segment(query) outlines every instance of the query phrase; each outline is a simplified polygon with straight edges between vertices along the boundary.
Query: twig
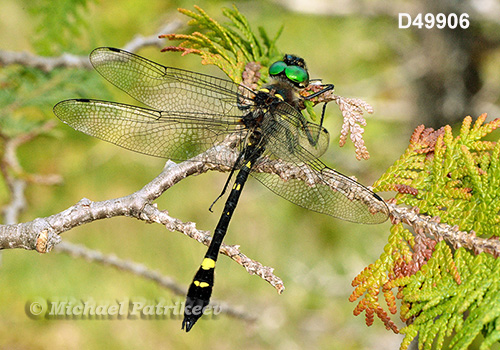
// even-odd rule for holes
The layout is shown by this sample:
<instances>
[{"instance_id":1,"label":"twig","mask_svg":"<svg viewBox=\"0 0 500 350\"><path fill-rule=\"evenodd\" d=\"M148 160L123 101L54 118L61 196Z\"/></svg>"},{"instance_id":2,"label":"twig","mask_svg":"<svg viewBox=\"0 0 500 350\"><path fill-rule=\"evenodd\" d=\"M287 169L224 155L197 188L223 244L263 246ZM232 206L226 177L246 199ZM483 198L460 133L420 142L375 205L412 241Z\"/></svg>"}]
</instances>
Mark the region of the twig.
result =
<instances>
[{"instance_id":1,"label":"twig","mask_svg":"<svg viewBox=\"0 0 500 350\"><path fill-rule=\"evenodd\" d=\"M4 148L3 157L0 161L0 169L8 187L11 195L10 203L3 208L4 222L7 224L13 224L18 222L19 214L26 208L26 202L24 196L24 192L27 182L50 184L60 183L62 179L59 175L53 174L46 175L34 174L26 174L19 163L16 153L18 147L24 144L55 127L56 121L48 121L40 127L12 138L2 136L4 143Z\"/></svg>"},{"instance_id":2,"label":"twig","mask_svg":"<svg viewBox=\"0 0 500 350\"><path fill-rule=\"evenodd\" d=\"M153 46L160 48L164 46L163 40L159 40L159 36L166 33L171 33L179 29L184 23L179 20L174 20L162 26L155 34L148 36L137 35L130 41L124 45L123 49L130 52L135 52L144 47Z\"/></svg>"},{"instance_id":3,"label":"twig","mask_svg":"<svg viewBox=\"0 0 500 350\"><path fill-rule=\"evenodd\" d=\"M26 187L26 181L19 179L13 179L9 184L11 195L11 199L9 204L3 208L3 212L4 222L8 225L17 223L19 215L26 207L26 201L24 195L24 191Z\"/></svg>"},{"instance_id":4,"label":"twig","mask_svg":"<svg viewBox=\"0 0 500 350\"><path fill-rule=\"evenodd\" d=\"M195 224L189 222L185 223L177 219L171 217L164 211L159 210L152 202L156 199L166 190L182 179L193 174L200 174L210 170L219 170L226 171L230 168L226 166L209 164L221 158L236 160L236 151L228 147L219 146L213 148L189 161L178 164L169 161L162 173L140 190L128 196L99 202L93 202L85 198L69 208L57 214L43 218L38 218L30 222L13 225L0 225L0 249L7 249L20 248L30 250L36 250L41 253L48 252L61 241L60 234L73 228L96 220L118 216L130 216L149 223L158 223L165 225L167 229L180 232L206 245L210 243L211 237L207 232L196 229ZM284 290L283 281L273 274L273 269L265 266L247 257L235 246L223 245L220 251L244 267L251 274L256 274L271 284L280 293Z\"/></svg>"},{"instance_id":5,"label":"twig","mask_svg":"<svg viewBox=\"0 0 500 350\"><path fill-rule=\"evenodd\" d=\"M48 72L60 67L71 68L93 69L87 55L82 56L66 53L56 57L47 57L39 56L26 52L17 52L4 50L0 50L0 66L19 64L28 67L38 68L43 71ZM153 46L162 47L164 42L157 37L163 33L168 33L176 30L181 26L181 22L176 19L160 27L156 34L148 36L136 35L131 41L124 45L124 49L128 51L134 52L146 46Z\"/></svg>"},{"instance_id":6,"label":"twig","mask_svg":"<svg viewBox=\"0 0 500 350\"><path fill-rule=\"evenodd\" d=\"M80 56L66 53L56 57L47 57L39 56L26 52L17 52L4 50L0 50L0 65L6 66L7 65L19 64L23 66L37 68L43 71L48 72L53 70L58 67L91 69L92 67L87 56Z\"/></svg>"},{"instance_id":7,"label":"twig","mask_svg":"<svg viewBox=\"0 0 500 350\"><path fill-rule=\"evenodd\" d=\"M163 275L159 271L154 271L142 264L133 261L121 259L114 255L106 255L99 251L91 249L81 245L74 244L67 242L62 242L55 247L54 251L65 253L76 258L82 258L92 262L96 262L105 265L113 267L120 270L129 272L140 277L153 281L162 287L169 290L175 294L181 296L185 296L188 288L180 285L171 278ZM244 311L225 302L212 299L210 305L218 305L221 312L229 316L249 322L254 322L256 317Z\"/></svg>"},{"instance_id":8,"label":"twig","mask_svg":"<svg viewBox=\"0 0 500 350\"><path fill-rule=\"evenodd\" d=\"M439 217L432 217L425 215L419 214L417 208L410 208L399 206L391 202L387 202L393 223L402 222L411 226L416 230L423 230L427 235L431 235L435 240L439 241L444 239L455 248L464 247L473 251L477 254L484 252L494 255L496 257L500 256L500 241L495 238L488 239L477 237L474 231L468 232L460 231L457 225L451 226L444 223L440 223Z\"/></svg>"},{"instance_id":9,"label":"twig","mask_svg":"<svg viewBox=\"0 0 500 350\"><path fill-rule=\"evenodd\" d=\"M2 172L9 186L17 179L21 178L29 182L49 185L61 183L63 178L59 175L55 174L42 175L38 174L26 174L24 170L19 163L16 153L18 147L32 140L41 134L45 133L54 128L58 123L54 120L48 121L40 127L12 138L5 138L4 151L4 155L2 162L5 166L11 169L16 174L13 176L9 175L9 171L4 168ZM14 195L14 190L12 187L11 191ZM17 222L16 220L11 223Z\"/></svg>"}]
</instances>

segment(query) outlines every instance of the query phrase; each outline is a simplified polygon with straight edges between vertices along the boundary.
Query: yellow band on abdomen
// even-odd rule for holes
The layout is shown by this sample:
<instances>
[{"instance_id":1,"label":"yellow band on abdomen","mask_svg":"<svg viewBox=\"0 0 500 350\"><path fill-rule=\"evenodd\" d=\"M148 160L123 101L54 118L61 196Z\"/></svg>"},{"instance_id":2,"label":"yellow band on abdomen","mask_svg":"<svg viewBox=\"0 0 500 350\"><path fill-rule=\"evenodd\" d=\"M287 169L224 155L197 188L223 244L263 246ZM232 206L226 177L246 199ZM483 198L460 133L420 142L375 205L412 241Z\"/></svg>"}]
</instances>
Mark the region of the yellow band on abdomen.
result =
<instances>
[{"instance_id":1,"label":"yellow band on abdomen","mask_svg":"<svg viewBox=\"0 0 500 350\"><path fill-rule=\"evenodd\" d=\"M214 260L209 258L205 258L201 264L201 268L205 270L213 269L215 266L215 262Z\"/></svg>"}]
</instances>

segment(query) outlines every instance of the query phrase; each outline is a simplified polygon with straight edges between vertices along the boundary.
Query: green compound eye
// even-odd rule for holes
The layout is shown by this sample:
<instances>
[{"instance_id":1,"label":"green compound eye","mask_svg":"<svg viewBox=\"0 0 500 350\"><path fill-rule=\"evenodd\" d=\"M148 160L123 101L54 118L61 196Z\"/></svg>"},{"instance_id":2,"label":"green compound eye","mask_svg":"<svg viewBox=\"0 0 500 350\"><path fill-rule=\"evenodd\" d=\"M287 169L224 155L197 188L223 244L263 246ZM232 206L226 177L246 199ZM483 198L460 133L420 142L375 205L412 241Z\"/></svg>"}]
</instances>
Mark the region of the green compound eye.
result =
<instances>
[{"instance_id":1,"label":"green compound eye","mask_svg":"<svg viewBox=\"0 0 500 350\"><path fill-rule=\"evenodd\" d=\"M309 80L309 76L306 70L301 67L297 66L287 66L285 70L285 73L288 79L289 79L293 82L301 84L308 85L307 84Z\"/></svg>"},{"instance_id":2,"label":"green compound eye","mask_svg":"<svg viewBox=\"0 0 500 350\"><path fill-rule=\"evenodd\" d=\"M272 76L278 75L282 73L287 67L287 65L285 62L281 61L278 61L274 63L269 67L269 74Z\"/></svg>"}]
</instances>

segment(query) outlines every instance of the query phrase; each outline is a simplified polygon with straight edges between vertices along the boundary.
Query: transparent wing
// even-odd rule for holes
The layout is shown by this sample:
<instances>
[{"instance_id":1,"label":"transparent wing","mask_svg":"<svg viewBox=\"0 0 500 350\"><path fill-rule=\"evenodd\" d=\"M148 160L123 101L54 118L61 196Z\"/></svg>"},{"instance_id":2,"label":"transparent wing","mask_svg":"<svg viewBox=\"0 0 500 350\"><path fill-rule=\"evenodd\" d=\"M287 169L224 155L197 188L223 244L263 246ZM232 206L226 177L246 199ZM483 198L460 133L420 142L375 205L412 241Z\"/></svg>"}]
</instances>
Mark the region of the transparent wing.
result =
<instances>
[{"instance_id":1,"label":"transparent wing","mask_svg":"<svg viewBox=\"0 0 500 350\"><path fill-rule=\"evenodd\" d=\"M287 103L284 102L279 104L273 112L265 114L262 124L263 133L265 140L265 146L268 151L276 157L283 160L295 162L310 159L317 159L325 153L329 144L329 134L327 130L318 124L308 122L300 112ZM300 154L302 159L296 157Z\"/></svg>"},{"instance_id":2,"label":"transparent wing","mask_svg":"<svg viewBox=\"0 0 500 350\"><path fill-rule=\"evenodd\" d=\"M239 105L251 105L254 93L250 90L231 81L193 72L161 65L129 52L113 48L102 47L91 51L90 60L96 71L113 84L137 100L154 109L164 111L197 114L208 114L215 117L220 116L227 118L240 115L237 112Z\"/></svg>"},{"instance_id":3,"label":"transparent wing","mask_svg":"<svg viewBox=\"0 0 500 350\"><path fill-rule=\"evenodd\" d=\"M95 49L90 55L90 59L95 69L106 79L151 109L104 101L82 99L62 101L54 107L54 113L64 122L77 130L134 151L150 155L178 160L184 160L192 157L219 143L229 134L243 129L242 118L244 111L254 104L252 91L230 81L202 74L164 66L123 50L103 47Z\"/></svg>"},{"instance_id":4,"label":"transparent wing","mask_svg":"<svg viewBox=\"0 0 500 350\"><path fill-rule=\"evenodd\" d=\"M204 151L222 141L227 135L241 130L241 126L237 120L236 116L216 116L206 113L199 114L161 111L105 101L82 99L60 101L54 108L54 112L60 120L77 130L90 135L140 153L177 160L186 160Z\"/></svg>"},{"instance_id":5,"label":"transparent wing","mask_svg":"<svg viewBox=\"0 0 500 350\"><path fill-rule=\"evenodd\" d=\"M266 135L266 150L263 157L259 163L259 168L279 172L281 177L271 173L252 173L258 180L272 191L291 202L310 210L329 215L348 221L369 224L381 223L388 218L388 208L382 199L364 186L328 167L318 159L310 150L310 146L307 142L308 138L304 136L301 130L297 131L295 111L290 111L287 105L282 105L273 114L274 122L270 124L273 129L263 133ZM295 133L300 141L290 147L290 140Z\"/></svg>"},{"instance_id":6,"label":"transparent wing","mask_svg":"<svg viewBox=\"0 0 500 350\"><path fill-rule=\"evenodd\" d=\"M284 178L271 173L251 173L254 177L276 194L301 207L348 221L369 224L383 223L388 217L389 211L382 199L361 184L329 168L320 162L316 161L311 164L296 164L290 165L289 169L293 169ZM282 172L286 165L280 164L278 171ZM272 162L268 166L273 167ZM320 165L324 167L319 169Z\"/></svg>"}]
</instances>

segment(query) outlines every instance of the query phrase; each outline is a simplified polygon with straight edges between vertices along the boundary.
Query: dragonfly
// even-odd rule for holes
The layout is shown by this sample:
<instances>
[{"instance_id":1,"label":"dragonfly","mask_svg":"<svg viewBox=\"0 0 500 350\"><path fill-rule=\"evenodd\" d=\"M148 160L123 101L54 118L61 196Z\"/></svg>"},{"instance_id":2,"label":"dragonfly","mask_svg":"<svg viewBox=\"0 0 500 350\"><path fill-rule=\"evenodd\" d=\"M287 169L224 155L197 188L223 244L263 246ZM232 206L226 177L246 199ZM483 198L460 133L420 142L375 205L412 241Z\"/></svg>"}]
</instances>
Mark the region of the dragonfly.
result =
<instances>
[{"instance_id":1,"label":"dragonfly","mask_svg":"<svg viewBox=\"0 0 500 350\"><path fill-rule=\"evenodd\" d=\"M269 83L255 90L229 80L181 69L161 65L135 54L117 48L103 47L91 51L90 60L95 70L110 82L147 107L142 107L94 99L72 99L61 101L52 110L60 120L79 131L136 152L183 162L224 142L229 136L238 139L236 160L222 157L218 162L232 169L219 199L230 184L232 174L236 176L210 244L187 292L182 328L189 332L209 304L214 284L214 271L220 248L246 181L251 175L276 194L304 208L348 221L367 224L383 223L388 217L388 209L382 198L356 181L330 168L318 159L328 149L329 133L323 126L324 108L319 124L309 121L300 111L301 102L333 89L333 85L324 85L323 89L304 98L300 93L310 82L308 70L302 58L288 54L269 67ZM270 172L258 172L257 167L275 167L277 163L291 166L295 171L286 178Z\"/></svg>"}]
</instances>

